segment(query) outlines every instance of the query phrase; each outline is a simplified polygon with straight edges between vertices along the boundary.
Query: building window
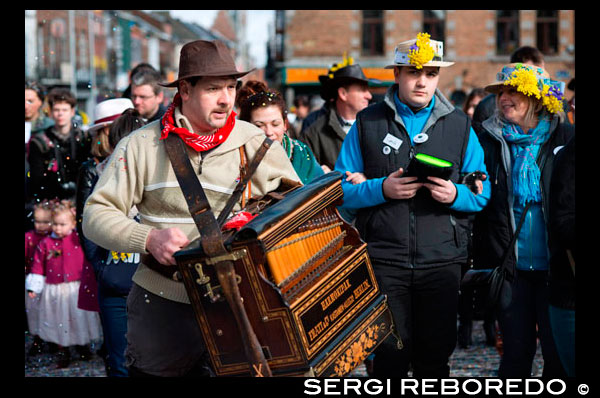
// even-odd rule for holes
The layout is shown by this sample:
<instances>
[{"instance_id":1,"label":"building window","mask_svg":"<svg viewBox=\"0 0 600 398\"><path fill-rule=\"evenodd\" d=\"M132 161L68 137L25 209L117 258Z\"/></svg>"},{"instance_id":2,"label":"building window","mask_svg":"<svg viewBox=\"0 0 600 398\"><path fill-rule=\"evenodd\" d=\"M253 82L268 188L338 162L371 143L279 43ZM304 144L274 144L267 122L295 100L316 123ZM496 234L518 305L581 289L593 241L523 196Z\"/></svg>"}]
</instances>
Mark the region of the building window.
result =
<instances>
[{"instance_id":1,"label":"building window","mask_svg":"<svg viewBox=\"0 0 600 398\"><path fill-rule=\"evenodd\" d=\"M498 10L496 13L496 53L499 55L509 55L519 47L519 10Z\"/></svg>"},{"instance_id":2,"label":"building window","mask_svg":"<svg viewBox=\"0 0 600 398\"><path fill-rule=\"evenodd\" d=\"M553 55L558 53L558 25L559 27L558 18L559 20L558 10L538 10L536 16L536 44L538 49L545 55Z\"/></svg>"},{"instance_id":3,"label":"building window","mask_svg":"<svg viewBox=\"0 0 600 398\"><path fill-rule=\"evenodd\" d=\"M369 56L384 55L383 25L384 27L384 15L383 10L363 10L362 15L363 19L362 24L362 55Z\"/></svg>"},{"instance_id":4,"label":"building window","mask_svg":"<svg viewBox=\"0 0 600 398\"><path fill-rule=\"evenodd\" d=\"M41 28L43 35L46 39L44 44L45 48L40 54L45 54L41 58L44 60L40 72L40 78L57 79L61 79L62 75L61 66L69 62L68 44L66 39L67 35L67 21L61 18L56 18L51 20L42 22Z\"/></svg>"},{"instance_id":5,"label":"building window","mask_svg":"<svg viewBox=\"0 0 600 398\"><path fill-rule=\"evenodd\" d=\"M430 34L432 40L445 41L445 28L446 10L423 10L423 31Z\"/></svg>"}]
</instances>

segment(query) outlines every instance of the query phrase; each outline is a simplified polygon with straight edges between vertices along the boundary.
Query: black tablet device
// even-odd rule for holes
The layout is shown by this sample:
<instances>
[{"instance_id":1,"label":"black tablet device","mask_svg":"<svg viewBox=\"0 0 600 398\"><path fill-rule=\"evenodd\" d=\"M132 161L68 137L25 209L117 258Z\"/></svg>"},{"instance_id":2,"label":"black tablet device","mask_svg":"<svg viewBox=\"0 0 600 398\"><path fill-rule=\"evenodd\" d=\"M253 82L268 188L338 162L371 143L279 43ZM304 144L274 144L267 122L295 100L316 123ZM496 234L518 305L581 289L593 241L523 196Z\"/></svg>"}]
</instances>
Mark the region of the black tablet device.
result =
<instances>
[{"instance_id":1,"label":"black tablet device","mask_svg":"<svg viewBox=\"0 0 600 398\"><path fill-rule=\"evenodd\" d=\"M422 153L417 153L411 160L406 169L404 176L417 176L419 182L430 182L427 178L429 176L437 177L446 180L450 179L454 164L446 160Z\"/></svg>"}]
</instances>

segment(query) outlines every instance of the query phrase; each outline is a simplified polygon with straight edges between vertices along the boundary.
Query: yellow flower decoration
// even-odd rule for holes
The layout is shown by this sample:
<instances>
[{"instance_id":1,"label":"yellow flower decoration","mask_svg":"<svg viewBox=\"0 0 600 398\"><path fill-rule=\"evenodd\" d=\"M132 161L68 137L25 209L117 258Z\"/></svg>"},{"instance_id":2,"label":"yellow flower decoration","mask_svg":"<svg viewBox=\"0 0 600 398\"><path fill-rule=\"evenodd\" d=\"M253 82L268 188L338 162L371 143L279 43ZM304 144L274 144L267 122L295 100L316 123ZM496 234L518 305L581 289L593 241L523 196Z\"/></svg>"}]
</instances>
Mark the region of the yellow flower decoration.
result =
<instances>
[{"instance_id":1,"label":"yellow flower decoration","mask_svg":"<svg viewBox=\"0 0 600 398\"><path fill-rule=\"evenodd\" d=\"M538 99L542 98L538 84L538 80L534 70L530 68L526 67L522 67L515 70L511 73L511 78L505 81L503 85L510 85L516 87L518 91L522 93L527 96L531 96L534 95Z\"/></svg>"},{"instance_id":2,"label":"yellow flower decoration","mask_svg":"<svg viewBox=\"0 0 600 398\"><path fill-rule=\"evenodd\" d=\"M333 80L334 75L333 75L336 71L345 67L353 64L354 62L353 58L351 57L347 57L347 53L345 51L343 54L343 62L339 64L334 64L329 70L328 77Z\"/></svg>"},{"instance_id":3,"label":"yellow flower decoration","mask_svg":"<svg viewBox=\"0 0 600 398\"><path fill-rule=\"evenodd\" d=\"M113 259L118 261L119 259L122 261L126 261L128 257L128 254L126 253L122 253L114 251L111 251L111 254Z\"/></svg>"},{"instance_id":4,"label":"yellow flower decoration","mask_svg":"<svg viewBox=\"0 0 600 398\"><path fill-rule=\"evenodd\" d=\"M542 92L543 103L546 107L550 113L556 113L560 112L563 108L562 103L557 97L550 92L551 86L544 84Z\"/></svg>"},{"instance_id":5,"label":"yellow flower decoration","mask_svg":"<svg viewBox=\"0 0 600 398\"><path fill-rule=\"evenodd\" d=\"M418 69L422 69L423 65L429 62L433 59L435 54L433 48L430 44L430 35L426 33L418 33L416 43L410 47L408 55L409 61L413 65Z\"/></svg>"}]
</instances>

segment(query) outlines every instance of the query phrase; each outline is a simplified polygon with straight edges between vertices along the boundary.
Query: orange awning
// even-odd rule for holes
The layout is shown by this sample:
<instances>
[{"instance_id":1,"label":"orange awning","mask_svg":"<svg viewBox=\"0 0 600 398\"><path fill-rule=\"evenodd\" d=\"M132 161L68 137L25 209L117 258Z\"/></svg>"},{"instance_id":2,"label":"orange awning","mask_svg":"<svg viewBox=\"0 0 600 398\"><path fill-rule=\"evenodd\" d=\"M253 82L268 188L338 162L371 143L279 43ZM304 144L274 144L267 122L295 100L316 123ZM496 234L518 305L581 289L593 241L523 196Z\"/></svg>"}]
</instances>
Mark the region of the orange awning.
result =
<instances>
[{"instance_id":1,"label":"orange awning","mask_svg":"<svg viewBox=\"0 0 600 398\"><path fill-rule=\"evenodd\" d=\"M286 68L284 76L284 84L290 85L307 84L319 84L318 75L326 75L328 68ZM393 71L390 69L364 67L366 68L362 68L367 78L378 79L384 84L390 84L394 83L394 78Z\"/></svg>"}]
</instances>

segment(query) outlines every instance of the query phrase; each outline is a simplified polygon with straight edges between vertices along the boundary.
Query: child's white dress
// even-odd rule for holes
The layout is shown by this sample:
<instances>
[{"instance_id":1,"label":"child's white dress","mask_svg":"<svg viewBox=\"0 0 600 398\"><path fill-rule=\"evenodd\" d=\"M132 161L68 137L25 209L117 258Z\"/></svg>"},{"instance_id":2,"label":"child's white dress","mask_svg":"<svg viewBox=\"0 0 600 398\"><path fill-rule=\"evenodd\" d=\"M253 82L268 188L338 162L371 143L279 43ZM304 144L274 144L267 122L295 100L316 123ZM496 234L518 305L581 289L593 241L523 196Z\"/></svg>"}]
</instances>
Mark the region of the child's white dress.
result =
<instances>
[{"instance_id":1,"label":"child's white dress","mask_svg":"<svg viewBox=\"0 0 600 398\"><path fill-rule=\"evenodd\" d=\"M44 340L64 346L85 345L102 338L102 330L99 312L83 310L77 307L78 302L81 274L85 260L76 231L60 240L54 234L41 240L35 253L32 269L32 273L27 276L26 286L37 293L39 298L38 317L38 336Z\"/></svg>"}]
</instances>

